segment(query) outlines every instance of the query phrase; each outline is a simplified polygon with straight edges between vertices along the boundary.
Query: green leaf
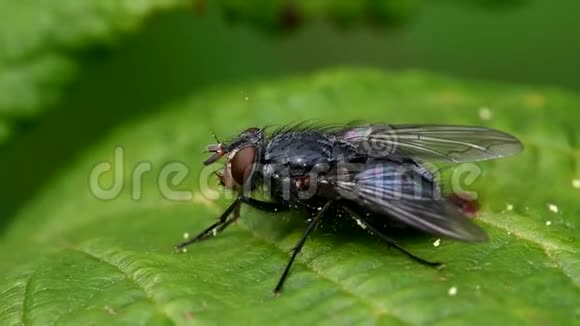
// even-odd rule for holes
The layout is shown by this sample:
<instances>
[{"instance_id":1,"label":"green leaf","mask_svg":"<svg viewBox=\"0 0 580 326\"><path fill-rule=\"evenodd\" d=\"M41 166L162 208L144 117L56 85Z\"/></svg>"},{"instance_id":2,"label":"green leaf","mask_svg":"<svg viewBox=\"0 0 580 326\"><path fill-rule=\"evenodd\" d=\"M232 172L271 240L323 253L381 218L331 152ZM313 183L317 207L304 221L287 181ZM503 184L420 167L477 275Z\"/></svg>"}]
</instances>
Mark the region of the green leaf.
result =
<instances>
[{"instance_id":1,"label":"green leaf","mask_svg":"<svg viewBox=\"0 0 580 326\"><path fill-rule=\"evenodd\" d=\"M0 117L6 116L20 119L30 117L54 103L59 97L64 87L76 73L79 57L77 52L91 46L111 43L123 35L135 30L155 11L171 8L186 3L182 0L142 1L127 0L119 1L108 1L94 0L84 1L68 0L55 2L23 0L24 1L0 1L0 10L3 14L3 18L0 22Z\"/></svg>"},{"instance_id":2,"label":"green leaf","mask_svg":"<svg viewBox=\"0 0 580 326\"><path fill-rule=\"evenodd\" d=\"M566 324L579 318L580 308L580 208L577 204L580 167L578 96L554 90L459 81L421 73L385 73L362 70L334 70L292 79L204 92L167 108L157 115L124 126L82 155L22 210L4 233L1 247L0 324L139 324L274 323L287 324L330 323L399 324L462 324L469 323ZM478 223L488 231L492 240L484 244L467 244L443 239L437 248L432 236L402 237L399 243L422 257L445 262L447 267L440 270L420 266L354 227L336 231L326 227L318 230L306 244L280 297L273 297L271 291L289 258L288 252L305 228L299 217L282 218L244 208L241 221L216 238L191 246L187 253L175 254L172 249L186 231L193 235L209 225L228 204L226 197L212 202L200 193L200 172L204 146L212 141L210 127L221 137L233 136L245 128L306 119L340 122L359 119L400 123L455 123L485 125L514 133L527 145L524 153L515 157L478 165L484 174L472 187L478 192L482 208ZM117 145L124 149L124 189L114 200L98 200L89 188L90 171L100 162L113 159ZM164 198L157 183L164 165L183 161L192 171L183 182L169 186L174 190L192 190L192 198L177 202ZM143 176L142 187L133 187L131 173L142 162L149 162L153 169ZM107 174L101 181L103 187L111 185L113 174ZM139 200L132 199L134 189L142 189Z\"/></svg>"},{"instance_id":3,"label":"green leaf","mask_svg":"<svg viewBox=\"0 0 580 326\"><path fill-rule=\"evenodd\" d=\"M11 132L10 128L7 122L0 120L0 144L2 144L9 136Z\"/></svg>"}]
</instances>

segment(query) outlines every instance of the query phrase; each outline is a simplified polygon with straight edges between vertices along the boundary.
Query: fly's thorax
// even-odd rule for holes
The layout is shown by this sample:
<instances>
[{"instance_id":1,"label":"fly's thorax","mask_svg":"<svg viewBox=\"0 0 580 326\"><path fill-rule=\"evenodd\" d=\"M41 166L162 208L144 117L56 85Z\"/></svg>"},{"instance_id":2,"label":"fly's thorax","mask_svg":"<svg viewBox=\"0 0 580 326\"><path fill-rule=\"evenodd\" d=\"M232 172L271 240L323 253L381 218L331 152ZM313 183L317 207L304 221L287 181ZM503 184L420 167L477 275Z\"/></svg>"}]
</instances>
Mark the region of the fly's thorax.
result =
<instances>
[{"instance_id":1,"label":"fly's thorax","mask_svg":"<svg viewBox=\"0 0 580 326\"><path fill-rule=\"evenodd\" d=\"M336 162L348 162L357 154L354 147L339 141L334 136L312 131L296 131L276 135L272 137L269 143L265 146L264 159L266 163L261 170L263 177L264 188L273 199L286 202L299 201L305 201L321 196L336 199L336 191L332 191L333 184L329 184L337 177L328 175L336 172Z\"/></svg>"},{"instance_id":2,"label":"fly's thorax","mask_svg":"<svg viewBox=\"0 0 580 326\"><path fill-rule=\"evenodd\" d=\"M273 163L284 164L294 169L309 169L317 164L335 160L336 148L336 141L333 136L327 135L323 133L311 131L296 131L294 132L284 133L275 135L267 145L265 149L264 159L268 162Z\"/></svg>"}]
</instances>

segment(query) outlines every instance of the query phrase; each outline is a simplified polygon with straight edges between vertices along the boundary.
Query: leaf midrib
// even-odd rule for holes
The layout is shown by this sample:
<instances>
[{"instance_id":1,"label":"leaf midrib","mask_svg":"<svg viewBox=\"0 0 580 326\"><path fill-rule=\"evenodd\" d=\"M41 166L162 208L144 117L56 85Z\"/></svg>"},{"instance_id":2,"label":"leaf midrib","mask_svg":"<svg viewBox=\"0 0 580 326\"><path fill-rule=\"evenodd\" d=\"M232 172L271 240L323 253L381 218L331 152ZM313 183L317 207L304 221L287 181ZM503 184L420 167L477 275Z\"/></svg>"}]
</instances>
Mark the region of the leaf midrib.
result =
<instances>
[{"instance_id":1,"label":"leaf midrib","mask_svg":"<svg viewBox=\"0 0 580 326\"><path fill-rule=\"evenodd\" d=\"M405 324L412 324L400 316L397 315L390 309L383 304L379 304L377 301L353 291L339 282L327 276L311 264L304 262L299 258L296 263L305 267L312 272L318 277L331 284L346 295L355 299L359 302L371 308L373 312L373 318L375 322L378 322L382 316L387 316L392 317L398 321ZM279 250L285 257L289 257L287 251L279 245L279 243L272 241L262 236L243 223L238 223L241 229L263 243L264 243Z\"/></svg>"},{"instance_id":2,"label":"leaf midrib","mask_svg":"<svg viewBox=\"0 0 580 326\"><path fill-rule=\"evenodd\" d=\"M147 286L138 280L134 275L134 274L124 268L120 265L113 262L107 259L103 256L92 252L87 249L71 247L68 247L68 249L75 251L84 255L90 259L106 265L110 266L114 268L122 274L130 282L137 288L141 290L144 294L144 296L152 305L157 310L159 314L174 324L178 324L178 320L172 317L165 309L163 304L155 299L155 297L147 287Z\"/></svg>"},{"instance_id":3,"label":"leaf midrib","mask_svg":"<svg viewBox=\"0 0 580 326\"><path fill-rule=\"evenodd\" d=\"M526 230L511 226L510 228L504 223L498 222L498 219L489 218L490 214L483 213L478 220L500 230L511 232L512 235L521 240L530 242L541 248L547 258L556 264L558 270L564 274L575 286L576 290L580 291L580 278L569 273L567 269L563 268L561 260L554 256L553 252L558 251L566 252L577 255L580 251L578 249L560 242L544 238L541 239L532 233L526 232ZM523 217L525 216L512 212L509 214Z\"/></svg>"}]
</instances>

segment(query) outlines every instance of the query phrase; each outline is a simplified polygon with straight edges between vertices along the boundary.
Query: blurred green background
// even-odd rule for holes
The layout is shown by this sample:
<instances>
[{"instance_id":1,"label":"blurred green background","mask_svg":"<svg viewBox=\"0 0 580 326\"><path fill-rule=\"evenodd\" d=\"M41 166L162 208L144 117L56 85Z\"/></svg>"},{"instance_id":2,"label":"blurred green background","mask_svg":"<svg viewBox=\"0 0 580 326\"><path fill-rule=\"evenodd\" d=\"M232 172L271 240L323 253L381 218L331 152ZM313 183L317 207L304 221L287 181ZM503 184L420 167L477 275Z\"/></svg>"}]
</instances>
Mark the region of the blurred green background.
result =
<instances>
[{"instance_id":1,"label":"blurred green background","mask_svg":"<svg viewBox=\"0 0 580 326\"><path fill-rule=\"evenodd\" d=\"M51 94L21 109L16 105L5 113L0 113L0 134L0 175L3 185L0 195L0 216L4 224L56 173L61 170L83 150L114 128L201 89L222 85L318 70L322 68L347 65L366 66L392 70L411 69L439 72L468 79L503 81L580 90L580 19L580 2L573 0L498 1L448 1L417 2L416 8L395 24L369 23L348 16L333 22L323 16L306 19L302 25L284 30L271 29L257 19L232 19L232 13L223 8L236 8L236 1L209 2L193 1L147 13L144 21L128 32L103 39L59 43L49 50L72 58L73 66L56 71L56 84L41 80L39 88L46 84ZM9 23L23 18L17 15L9 17L5 10L4 26L15 28L3 31L1 38L23 43L35 41L50 43L53 34L28 35L27 22ZM0 95L7 103L20 97L33 97L27 93L9 92L10 87ZM8 60L0 66L0 75L11 71ZM22 1L22 13L35 3ZM4 85L10 85L10 79L3 78Z\"/></svg>"}]
</instances>

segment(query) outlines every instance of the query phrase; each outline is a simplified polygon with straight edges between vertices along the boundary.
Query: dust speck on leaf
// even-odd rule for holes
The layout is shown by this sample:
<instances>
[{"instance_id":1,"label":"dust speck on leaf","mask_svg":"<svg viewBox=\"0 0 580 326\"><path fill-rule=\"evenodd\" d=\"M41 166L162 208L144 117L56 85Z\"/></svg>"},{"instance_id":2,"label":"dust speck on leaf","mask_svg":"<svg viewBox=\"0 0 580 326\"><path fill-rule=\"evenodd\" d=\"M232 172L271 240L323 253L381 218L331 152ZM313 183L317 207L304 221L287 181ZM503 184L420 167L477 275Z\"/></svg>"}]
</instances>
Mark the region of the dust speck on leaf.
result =
<instances>
[{"instance_id":1,"label":"dust speck on leaf","mask_svg":"<svg viewBox=\"0 0 580 326\"><path fill-rule=\"evenodd\" d=\"M458 288L456 286L452 286L454 287L449 288L448 293L449 296L456 296L458 292Z\"/></svg>"},{"instance_id":2,"label":"dust speck on leaf","mask_svg":"<svg viewBox=\"0 0 580 326\"><path fill-rule=\"evenodd\" d=\"M488 121L492 119L493 115L492 110L487 107L481 107L479 110L479 118L480 116L481 120Z\"/></svg>"},{"instance_id":3,"label":"dust speck on leaf","mask_svg":"<svg viewBox=\"0 0 580 326\"><path fill-rule=\"evenodd\" d=\"M117 313L113 308L108 305L106 305L105 304L104 309L108 314L112 315L116 315Z\"/></svg>"},{"instance_id":4,"label":"dust speck on leaf","mask_svg":"<svg viewBox=\"0 0 580 326\"><path fill-rule=\"evenodd\" d=\"M437 239L437 240L433 242L433 246L435 247L439 247L441 243L441 239Z\"/></svg>"}]
</instances>

